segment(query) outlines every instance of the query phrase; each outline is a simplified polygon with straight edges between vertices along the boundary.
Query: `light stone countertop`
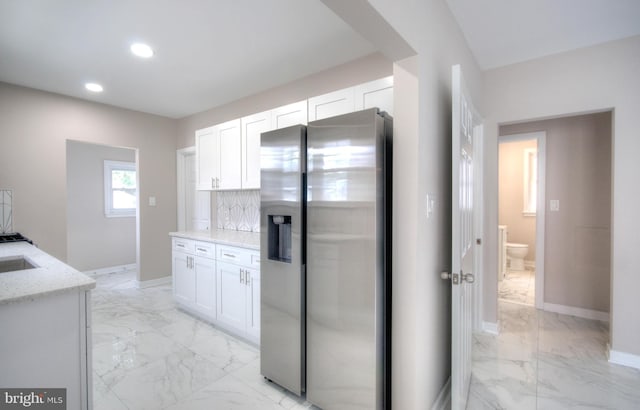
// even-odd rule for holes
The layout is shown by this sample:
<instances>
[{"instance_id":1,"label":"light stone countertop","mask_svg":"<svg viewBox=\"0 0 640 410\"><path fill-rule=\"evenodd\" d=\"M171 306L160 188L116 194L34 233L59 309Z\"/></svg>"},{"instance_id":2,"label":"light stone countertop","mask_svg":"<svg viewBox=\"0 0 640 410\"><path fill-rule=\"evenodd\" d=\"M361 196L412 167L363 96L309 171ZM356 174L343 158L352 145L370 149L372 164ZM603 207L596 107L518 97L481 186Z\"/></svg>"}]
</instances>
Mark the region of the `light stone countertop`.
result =
<instances>
[{"instance_id":1,"label":"light stone countertop","mask_svg":"<svg viewBox=\"0 0 640 410\"><path fill-rule=\"evenodd\" d=\"M260 249L260 232L251 232L215 229L211 231L190 231L170 232L170 236L196 240L228 245L246 248L256 250Z\"/></svg>"},{"instance_id":2,"label":"light stone countertop","mask_svg":"<svg viewBox=\"0 0 640 410\"><path fill-rule=\"evenodd\" d=\"M31 300L48 295L78 290L89 290L95 288L96 282L92 279L27 242L0 244L0 261L17 257L24 257L32 263L38 266L37 268L0 273L0 305L15 302Z\"/></svg>"}]
</instances>

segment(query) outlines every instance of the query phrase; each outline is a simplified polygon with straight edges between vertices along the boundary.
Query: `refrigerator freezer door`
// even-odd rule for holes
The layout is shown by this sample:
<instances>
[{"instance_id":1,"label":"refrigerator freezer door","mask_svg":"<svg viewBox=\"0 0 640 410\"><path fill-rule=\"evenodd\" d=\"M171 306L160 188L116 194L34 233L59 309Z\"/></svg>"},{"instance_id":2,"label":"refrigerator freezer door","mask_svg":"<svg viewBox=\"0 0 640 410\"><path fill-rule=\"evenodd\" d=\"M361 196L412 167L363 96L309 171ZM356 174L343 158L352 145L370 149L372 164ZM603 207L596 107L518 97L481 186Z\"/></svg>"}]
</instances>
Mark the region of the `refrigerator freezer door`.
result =
<instances>
[{"instance_id":1,"label":"refrigerator freezer door","mask_svg":"<svg viewBox=\"0 0 640 410\"><path fill-rule=\"evenodd\" d=\"M384 245L384 122L375 108L309 123L307 132L307 399L322 408L333 409L383 409L386 401L384 315L386 303Z\"/></svg>"},{"instance_id":2,"label":"refrigerator freezer door","mask_svg":"<svg viewBox=\"0 0 640 410\"><path fill-rule=\"evenodd\" d=\"M261 374L298 395L304 391L304 266L304 199L305 137L306 131L304 126L294 126L263 133L261 137L261 331Z\"/></svg>"}]
</instances>

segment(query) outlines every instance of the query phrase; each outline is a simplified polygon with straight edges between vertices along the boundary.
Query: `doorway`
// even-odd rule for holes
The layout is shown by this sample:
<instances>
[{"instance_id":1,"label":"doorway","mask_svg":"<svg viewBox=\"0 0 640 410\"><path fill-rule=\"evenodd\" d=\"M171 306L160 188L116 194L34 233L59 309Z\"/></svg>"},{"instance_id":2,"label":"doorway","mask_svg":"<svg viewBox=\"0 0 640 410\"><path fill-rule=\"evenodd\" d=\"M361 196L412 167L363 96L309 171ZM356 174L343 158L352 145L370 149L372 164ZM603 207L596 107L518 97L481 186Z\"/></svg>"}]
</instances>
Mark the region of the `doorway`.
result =
<instances>
[{"instance_id":1,"label":"doorway","mask_svg":"<svg viewBox=\"0 0 640 410\"><path fill-rule=\"evenodd\" d=\"M209 231L211 228L211 191L200 191L196 190L197 177L196 172L196 152L195 147L188 147L177 151L177 174L178 226L178 231Z\"/></svg>"},{"instance_id":2,"label":"doorway","mask_svg":"<svg viewBox=\"0 0 640 410\"><path fill-rule=\"evenodd\" d=\"M545 189L545 156L546 132L528 133L499 136L498 163L498 261L498 299L502 301L536 307L542 309L544 297L544 263Z\"/></svg>"},{"instance_id":3,"label":"doorway","mask_svg":"<svg viewBox=\"0 0 640 410\"><path fill-rule=\"evenodd\" d=\"M127 148L70 140L66 140L67 228L67 263L84 273L99 274L137 269L138 225L138 202L137 149Z\"/></svg>"}]
</instances>

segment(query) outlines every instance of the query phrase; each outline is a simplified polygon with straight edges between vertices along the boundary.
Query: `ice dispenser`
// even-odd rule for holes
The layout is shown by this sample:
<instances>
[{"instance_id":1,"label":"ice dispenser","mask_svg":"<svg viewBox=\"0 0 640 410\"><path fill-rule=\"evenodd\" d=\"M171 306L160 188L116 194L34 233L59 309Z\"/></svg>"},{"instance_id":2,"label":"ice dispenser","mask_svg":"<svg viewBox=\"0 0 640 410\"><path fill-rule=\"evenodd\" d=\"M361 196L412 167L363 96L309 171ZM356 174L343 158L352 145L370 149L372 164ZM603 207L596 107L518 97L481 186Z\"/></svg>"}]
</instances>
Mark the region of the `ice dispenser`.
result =
<instances>
[{"instance_id":1,"label":"ice dispenser","mask_svg":"<svg viewBox=\"0 0 640 410\"><path fill-rule=\"evenodd\" d=\"M283 215L268 215L268 255L269 259L287 263L291 263L291 247L292 243L291 232L291 216Z\"/></svg>"}]
</instances>

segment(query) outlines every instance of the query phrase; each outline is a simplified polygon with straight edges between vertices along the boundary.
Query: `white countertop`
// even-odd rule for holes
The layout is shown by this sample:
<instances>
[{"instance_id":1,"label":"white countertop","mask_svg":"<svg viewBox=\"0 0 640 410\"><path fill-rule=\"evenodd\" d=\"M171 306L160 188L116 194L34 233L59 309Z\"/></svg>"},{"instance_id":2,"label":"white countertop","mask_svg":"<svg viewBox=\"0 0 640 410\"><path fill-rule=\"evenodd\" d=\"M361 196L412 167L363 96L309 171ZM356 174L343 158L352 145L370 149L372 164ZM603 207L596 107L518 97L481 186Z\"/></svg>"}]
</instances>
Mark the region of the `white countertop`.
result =
<instances>
[{"instance_id":1,"label":"white countertop","mask_svg":"<svg viewBox=\"0 0 640 410\"><path fill-rule=\"evenodd\" d=\"M8 258L23 256L39 267L31 269L0 273L0 305L13 302L29 300L48 295L76 290L87 290L95 288L96 282L92 279L27 242L0 244L0 260Z\"/></svg>"},{"instance_id":2,"label":"white countertop","mask_svg":"<svg viewBox=\"0 0 640 410\"><path fill-rule=\"evenodd\" d=\"M188 231L172 232L168 235L183 238L203 241L236 246L250 249L259 250L260 248L260 232L251 232L215 229L211 231Z\"/></svg>"}]
</instances>

